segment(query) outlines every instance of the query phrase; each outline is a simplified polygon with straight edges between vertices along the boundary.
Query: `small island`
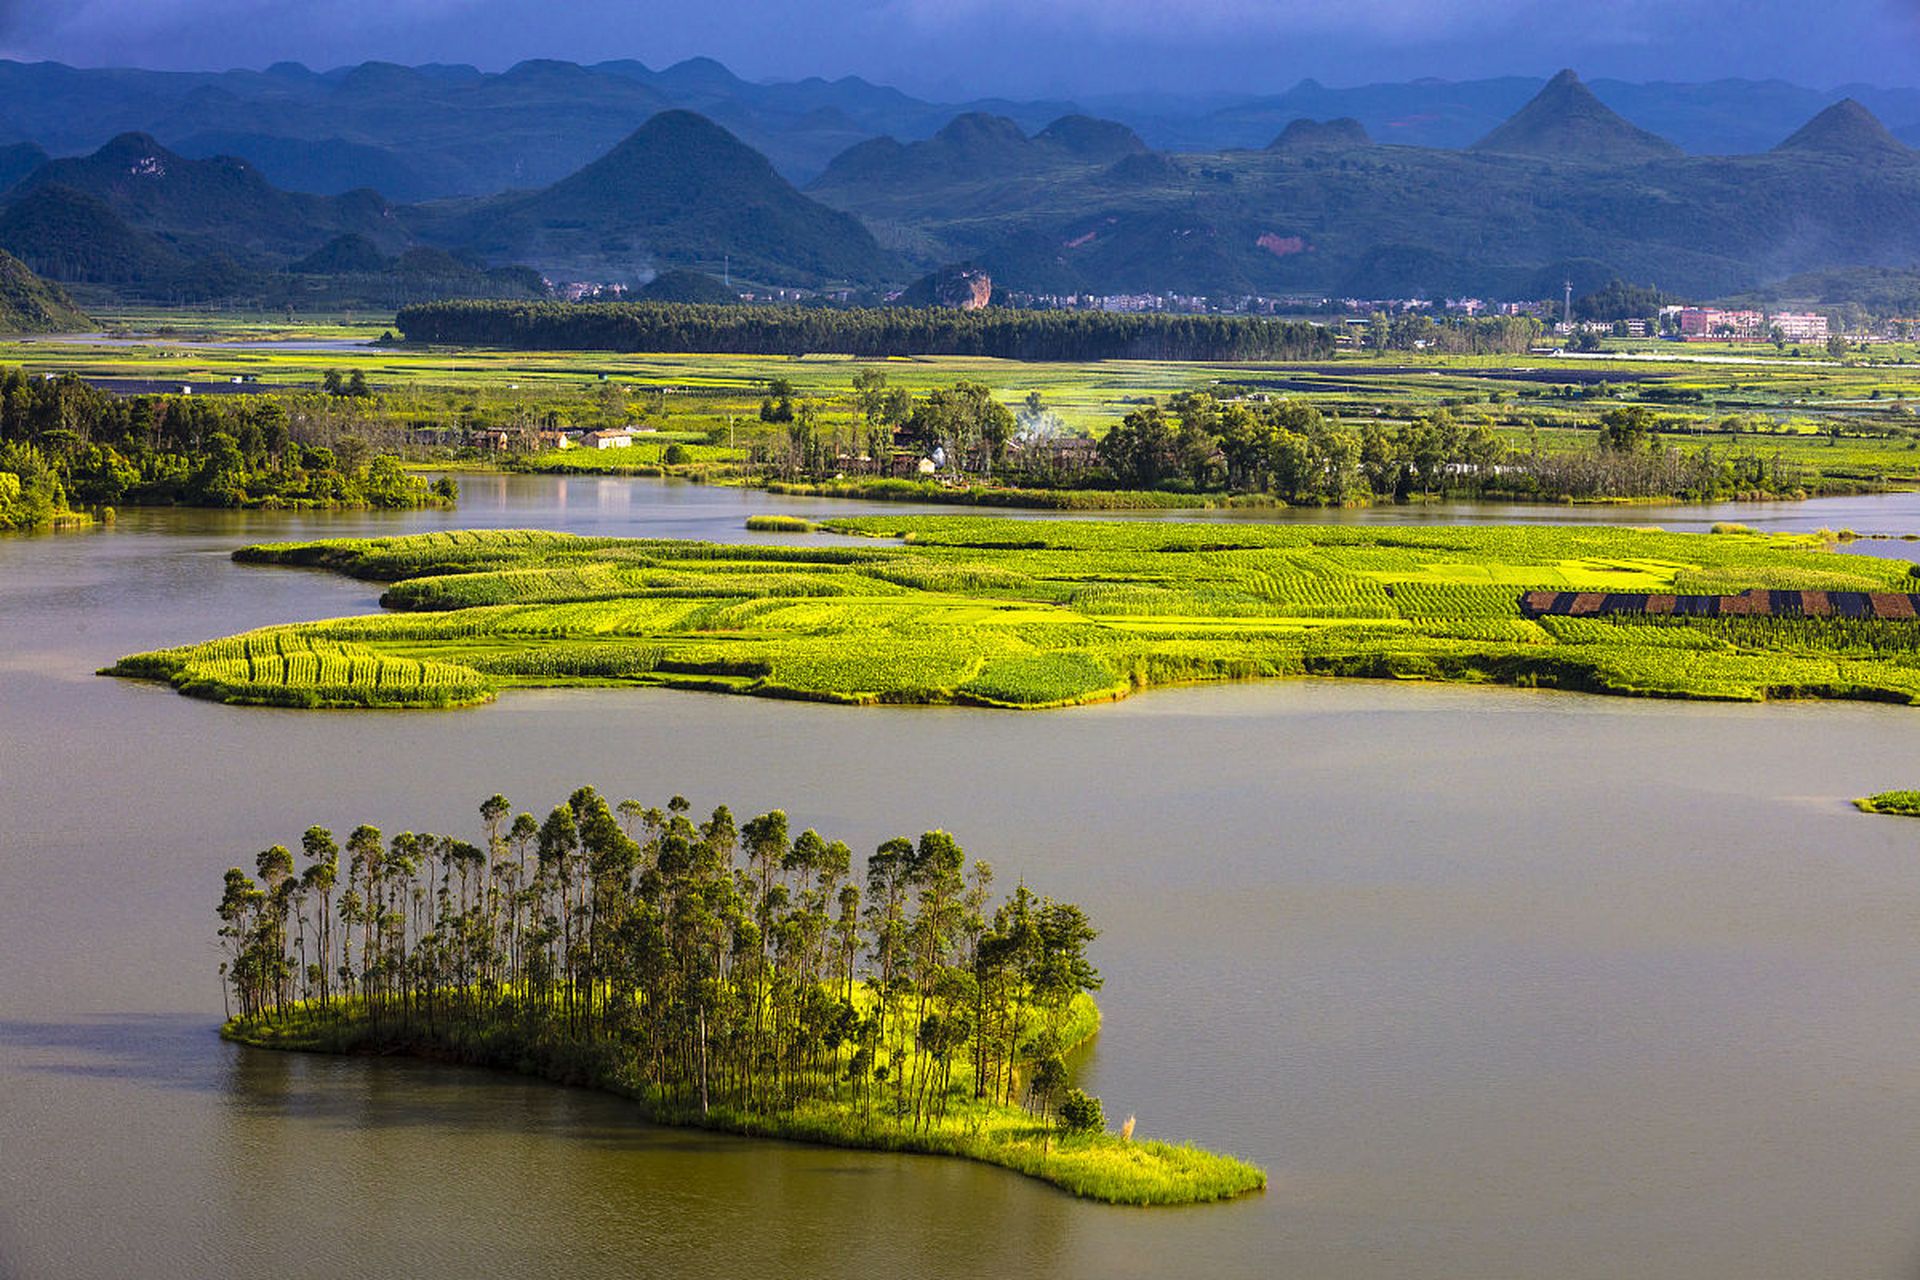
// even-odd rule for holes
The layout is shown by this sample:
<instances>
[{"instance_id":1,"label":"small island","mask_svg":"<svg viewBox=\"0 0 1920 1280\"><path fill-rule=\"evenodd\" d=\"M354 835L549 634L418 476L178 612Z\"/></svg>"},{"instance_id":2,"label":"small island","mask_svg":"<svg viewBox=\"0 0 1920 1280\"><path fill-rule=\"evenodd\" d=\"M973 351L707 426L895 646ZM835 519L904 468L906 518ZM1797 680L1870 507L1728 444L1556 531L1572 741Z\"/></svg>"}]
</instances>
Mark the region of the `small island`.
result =
<instances>
[{"instance_id":1,"label":"small island","mask_svg":"<svg viewBox=\"0 0 1920 1280\"><path fill-rule=\"evenodd\" d=\"M1920 817L1920 790L1892 790L1857 799L1853 803L1862 812L1895 816Z\"/></svg>"},{"instance_id":2,"label":"small island","mask_svg":"<svg viewBox=\"0 0 1920 1280\"><path fill-rule=\"evenodd\" d=\"M505 530L261 545L235 552L242 563L320 568L386 584L385 613L279 626L123 658L107 674L168 681L182 693L230 703L300 707L453 707L483 702L515 686L645 686L867 705L880 703L1042 709L1117 699L1150 687L1203 681L1331 677L1487 683L1639 696L1753 701L1797 697L1920 703L1920 585L1907 562L1828 551L1829 535L1760 535L1733 525L1708 535L1598 527L1433 527L1012 519L970 515L831 518L814 530L758 520L759 546Z\"/></svg>"},{"instance_id":3,"label":"small island","mask_svg":"<svg viewBox=\"0 0 1920 1280\"><path fill-rule=\"evenodd\" d=\"M1018 888L995 902L990 865L972 861L944 830L887 840L857 870L850 847L809 830L794 835L778 809L739 824L723 805L699 823L682 797L655 808L580 788L541 821L495 794L480 805L481 841L358 826L341 847L327 828L310 827L300 841L304 866L282 845L227 873L218 910L229 1006L223 1037L254 1047L339 1053L400 1054L504 1069L627 1096L650 1122L867 1149L958 1156L1007 1167L1095 1201L1156 1206L1222 1200L1265 1187L1265 1172L1233 1157L1136 1136L1133 1116L1111 1132L1101 1101L1072 1086L1068 1056L1098 1033L1100 976L1086 952L1097 933L1079 907Z\"/></svg>"}]
</instances>

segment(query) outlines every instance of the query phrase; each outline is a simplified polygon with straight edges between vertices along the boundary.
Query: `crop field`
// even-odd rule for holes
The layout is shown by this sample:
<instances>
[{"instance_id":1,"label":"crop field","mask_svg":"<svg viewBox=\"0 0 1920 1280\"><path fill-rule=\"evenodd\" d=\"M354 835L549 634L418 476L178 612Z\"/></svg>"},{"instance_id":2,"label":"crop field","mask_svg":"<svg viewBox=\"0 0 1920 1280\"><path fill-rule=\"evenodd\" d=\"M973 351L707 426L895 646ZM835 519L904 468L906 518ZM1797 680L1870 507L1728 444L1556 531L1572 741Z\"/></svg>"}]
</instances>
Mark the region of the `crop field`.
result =
<instances>
[{"instance_id":1,"label":"crop field","mask_svg":"<svg viewBox=\"0 0 1920 1280\"><path fill-rule=\"evenodd\" d=\"M1801 357L1764 348L1631 342L1598 354L1473 356L1347 351L1322 362L1261 364L1130 361L1036 363L961 357L852 358L535 352L371 345L392 322L387 315L287 319L239 314L128 312L106 316L107 334L0 341L0 361L33 373L209 385L246 377L245 390L282 395L314 394L327 373L364 373L376 398L361 411L399 425L441 429L529 422L578 427L616 425L643 416L662 431L729 452L703 459L725 464L766 435L756 413L772 379L783 379L818 408L822 431L852 431L858 418L850 389L856 372L884 372L890 384L918 394L962 380L982 382L1011 407L1035 392L1067 428L1099 436L1128 412L1183 391L1306 400L1345 422L1393 424L1438 410L1491 425L1509 446L1553 450L1591 447L1596 418L1611 408L1641 404L1656 412L1664 441L1784 458L1822 489L1920 485L1920 351L1908 344L1880 346L1837 364L1811 348ZM654 466L658 460L630 455L624 466ZM623 464L566 461L568 469Z\"/></svg>"},{"instance_id":2,"label":"crop field","mask_svg":"<svg viewBox=\"0 0 1920 1280\"><path fill-rule=\"evenodd\" d=\"M1486 682L1650 696L1744 700L1792 697L1920 701L1920 622L1884 617L1644 614L1527 617L1526 592L1735 596L1748 590L1901 593L1916 585L1906 562L1834 553L1808 535L1669 534L1608 528L1195 525L883 516L825 521L824 530L761 546L504 531L263 545L235 553L244 562L318 567L391 584L381 599L389 613L281 626L122 659L108 674L167 680L184 693L230 702L313 707L463 706L515 686L638 684L851 703L961 704L1038 709L1115 698L1152 686L1194 681L1315 676Z\"/></svg>"}]
</instances>

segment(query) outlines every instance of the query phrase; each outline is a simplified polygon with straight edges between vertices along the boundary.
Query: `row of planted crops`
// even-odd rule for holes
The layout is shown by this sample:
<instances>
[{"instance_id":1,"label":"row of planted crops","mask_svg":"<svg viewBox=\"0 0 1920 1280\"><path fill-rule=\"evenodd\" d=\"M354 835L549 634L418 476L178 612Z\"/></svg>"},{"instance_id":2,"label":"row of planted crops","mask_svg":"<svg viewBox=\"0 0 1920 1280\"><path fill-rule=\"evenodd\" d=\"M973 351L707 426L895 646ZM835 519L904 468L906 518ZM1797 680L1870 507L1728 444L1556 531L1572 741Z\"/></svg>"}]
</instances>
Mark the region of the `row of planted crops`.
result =
<instances>
[{"instance_id":1,"label":"row of planted crops","mask_svg":"<svg viewBox=\"0 0 1920 1280\"><path fill-rule=\"evenodd\" d=\"M1920 623L1889 618L1526 616L1525 592L1732 594L1744 591L1901 592L1914 585L1906 562L1835 553L1815 537L1669 533L1599 528L1396 528L1011 520L964 516L835 519L824 534L763 546L504 531L270 545L237 553L250 562L316 566L388 583L385 614L292 625L127 658L113 673L167 679L184 692L236 702L302 706L448 706L479 701L513 685L636 683L850 702L970 703L1031 708L1090 701L1170 682L1317 675L1483 681L1665 696L1744 699L1793 696L1920 700Z\"/></svg>"}]
</instances>

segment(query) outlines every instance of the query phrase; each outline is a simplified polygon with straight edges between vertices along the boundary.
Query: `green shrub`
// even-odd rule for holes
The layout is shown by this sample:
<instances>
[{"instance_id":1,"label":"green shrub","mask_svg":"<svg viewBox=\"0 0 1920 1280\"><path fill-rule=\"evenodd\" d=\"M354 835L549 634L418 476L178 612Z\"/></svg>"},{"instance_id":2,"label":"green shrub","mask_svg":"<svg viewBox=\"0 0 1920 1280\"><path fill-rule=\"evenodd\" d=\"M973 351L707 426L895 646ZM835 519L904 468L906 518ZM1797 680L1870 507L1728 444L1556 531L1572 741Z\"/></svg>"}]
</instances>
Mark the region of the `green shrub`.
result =
<instances>
[{"instance_id":1,"label":"green shrub","mask_svg":"<svg viewBox=\"0 0 1920 1280\"><path fill-rule=\"evenodd\" d=\"M1069 1133L1086 1133L1103 1131L1105 1127L1103 1106L1099 1099L1077 1088L1069 1088L1065 1093L1058 1108L1061 1124Z\"/></svg>"},{"instance_id":2,"label":"green shrub","mask_svg":"<svg viewBox=\"0 0 1920 1280\"><path fill-rule=\"evenodd\" d=\"M785 515L753 515L746 520L746 527L749 531L763 532L808 533L820 528L815 523L800 517Z\"/></svg>"}]
</instances>

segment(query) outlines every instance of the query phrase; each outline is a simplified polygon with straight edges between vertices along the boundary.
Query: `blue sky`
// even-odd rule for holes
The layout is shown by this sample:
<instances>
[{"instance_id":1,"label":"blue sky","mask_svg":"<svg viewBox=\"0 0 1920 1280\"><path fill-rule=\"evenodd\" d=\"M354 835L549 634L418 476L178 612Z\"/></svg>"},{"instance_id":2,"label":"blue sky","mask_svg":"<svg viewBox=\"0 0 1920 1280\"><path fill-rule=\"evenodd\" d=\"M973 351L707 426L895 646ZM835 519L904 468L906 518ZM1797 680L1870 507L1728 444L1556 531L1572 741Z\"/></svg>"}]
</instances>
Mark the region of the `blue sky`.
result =
<instances>
[{"instance_id":1,"label":"blue sky","mask_svg":"<svg viewBox=\"0 0 1920 1280\"><path fill-rule=\"evenodd\" d=\"M0 52L15 58L166 68L261 66L285 58L323 67L376 58L405 62L468 62L496 70L526 57L635 58L657 67L693 55L714 56L750 79L856 74L923 94L1086 95L1134 89L1272 91L1308 75L1334 85L1430 76L1458 79L1504 74L1544 75L1569 64L1586 76L1695 81L1729 76L1788 79L1822 89L1847 82L1920 85L1920 0L1588 0L1584 3L1464 0L0 0Z\"/></svg>"}]
</instances>

